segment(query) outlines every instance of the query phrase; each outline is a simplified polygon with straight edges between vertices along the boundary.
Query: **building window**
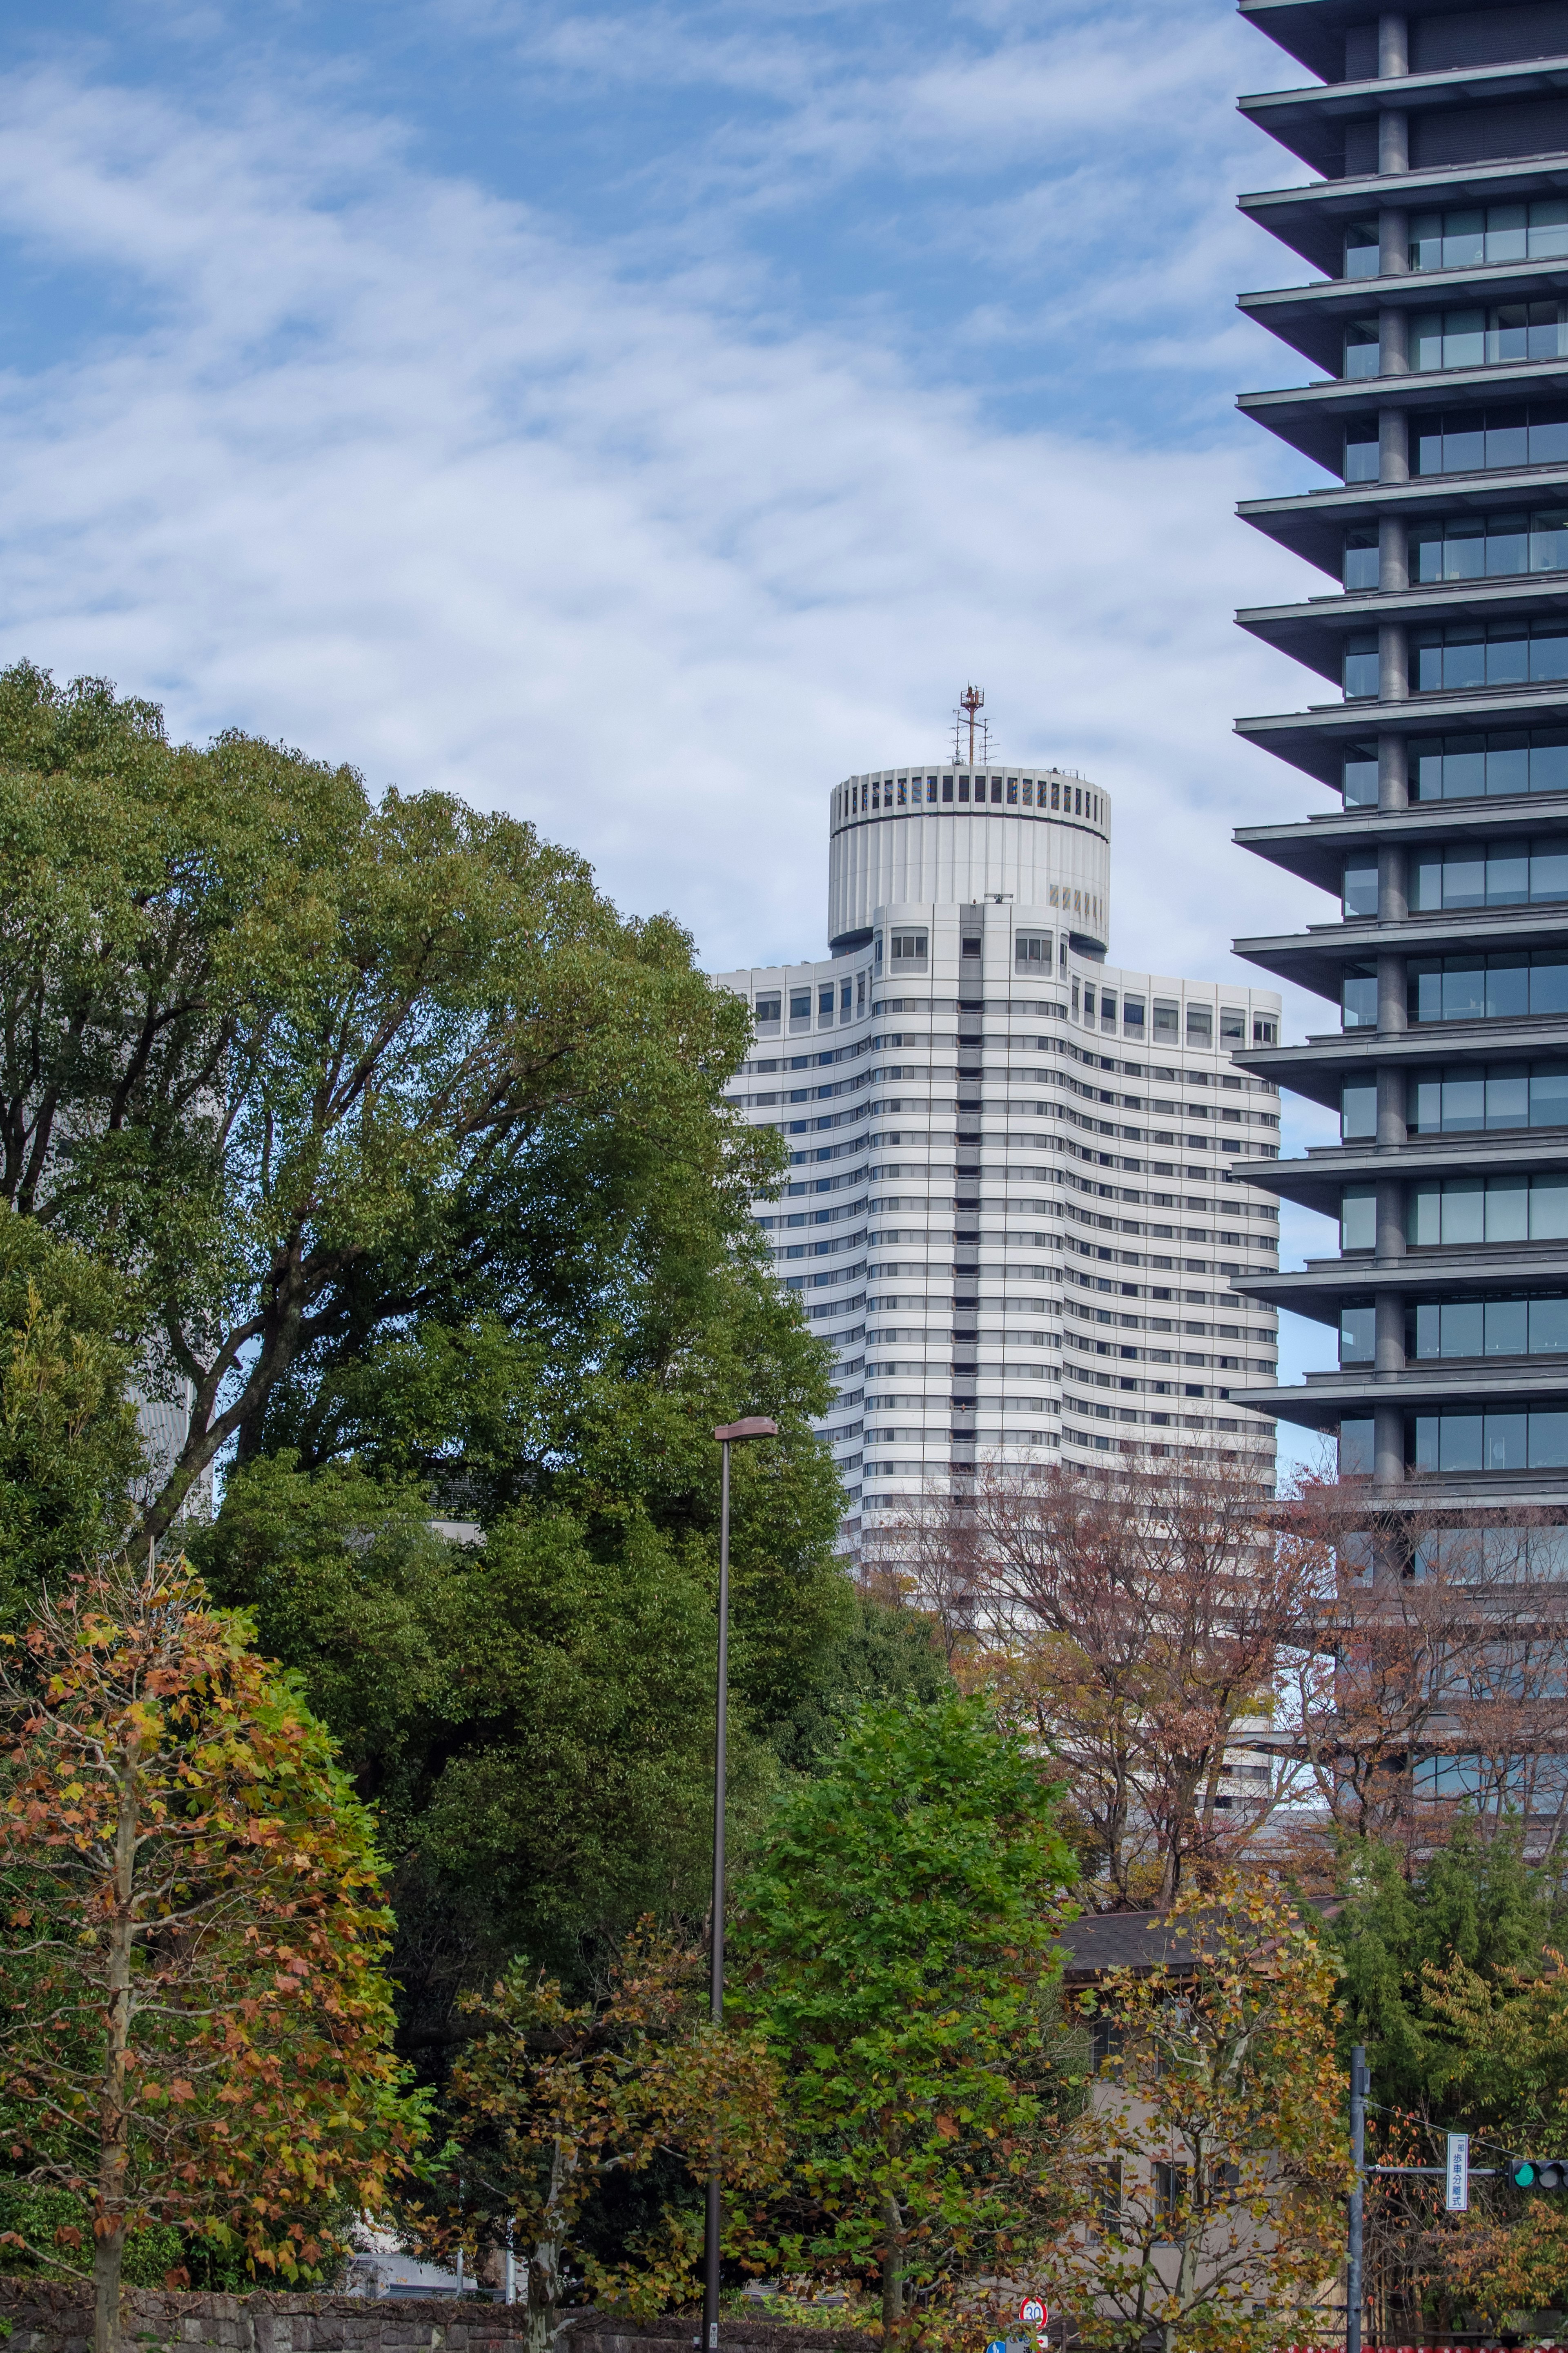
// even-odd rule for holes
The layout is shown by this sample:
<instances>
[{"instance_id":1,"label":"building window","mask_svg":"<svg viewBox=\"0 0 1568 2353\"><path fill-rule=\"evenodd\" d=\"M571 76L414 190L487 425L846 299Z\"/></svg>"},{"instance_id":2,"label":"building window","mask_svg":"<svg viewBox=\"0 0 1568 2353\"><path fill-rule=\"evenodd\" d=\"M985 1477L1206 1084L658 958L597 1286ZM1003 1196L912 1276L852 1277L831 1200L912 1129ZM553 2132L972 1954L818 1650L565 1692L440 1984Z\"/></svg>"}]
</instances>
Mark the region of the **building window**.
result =
<instances>
[{"instance_id":1,"label":"building window","mask_svg":"<svg viewBox=\"0 0 1568 2353\"><path fill-rule=\"evenodd\" d=\"M1410 571L1412 581L1424 584L1560 571L1568 567L1568 510L1556 507L1527 512L1442 518L1415 524L1410 538ZM1376 587L1375 576L1364 585Z\"/></svg>"},{"instance_id":2,"label":"building window","mask_svg":"<svg viewBox=\"0 0 1568 2353\"><path fill-rule=\"evenodd\" d=\"M1512 686L1536 681L1554 681L1568 678L1568 620L1542 617L1530 622L1519 617L1489 624L1461 623L1412 632L1413 691L1420 693Z\"/></svg>"},{"instance_id":3,"label":"building window","mask_svg":"<svg viewBox=\"0 0 1568 2353\"><path fill-rule=\"evenodd\" d=\"M1347 1304L1342 1308L1340 1319L1339 1352L1341 1366L1373 1362L1375 1351L1375 1308L1370 1303Z\"/></svg>"},{"instance_id":4,"label":"building window","mask_svg":"<svg viewBox=\"0 0 1568 2353\"><path fill-rule=\"evenodd\" d=\"M1245 1009L1240 1008L1227 1008L1222 1006L1220 1009L1220 1036L1222 1044L1245 1045L1247 1039L1247 1024Z\"/></svg>"},{"instance_id":5,"label":"building window","mask_svg":"<svg viewBox=\"0 0 1568 2353\"><path fill-rule=\"evenodd\" d=\"M1052 810L1058 810L1060 804L1060 786L1059 780L1053 780L1050 788L1050 807Z\"/></svg>"},{"instance_id":6,"label":"building window","mask_svg":"<svg viewBox=\"0 0 1568 2353\"><path fill-rule=\"evenodd\" d=\"M781 996L775 992L756 997L754 1009L756 1021L759 1028L764 1025L777 1025L781 1018Z\"/></svg>"},{"instance_id":7,"label":"building window","mask_svg":"<svg viewBox=\"0 0 1568 2353\"><path fill-rule=\"evenodd\" d=\"M1344 861L1342 878L1342 909L1346 919L1375 917L1378 912L1378 870L1375 859L1359 851Z\"/></svg>"},{"instance_id":8,"label":"building window","mask_svg":"<svg viewBox=\"0 0 1568 2353\"><path fill-rule=\"evenodd\" d=\"M890 950L892 962L907 968L917 964L923 966L927 961L929 936L925 930L916 931L894 931L891 935Z\"/></svg>"},{"instance_id":9,"label":"building window","mask_svg":"<svg viewBox=\"0 0 1568 2353\"><path fill-rule=\"evenodd\" d=\"M1153 1036L1156 1041L1167 1039L1174 1042L1180 1036L1180 1007L1175 1001L1154 999L1153 1004Z\"/></svg>"},{"instance_id":10,"label":"building window","mask_svg":"<svg viewBox=\"0 0 1568 2353\"><path fill-rule=\"evenodd\" d=\"M1440 414L1419 422L1413 450L1415 472L1426 475L1561 462L1568 459L1568 402L1555 401L1491 406Z\"/></svg>"},{"instance_id":11,"label":"building window","mask_svg":"<svg viewBox=\"0 0 1568 2353\"><path fill-rule=\"evenodd\" d=\"M1022 785L1023 804L1026 807L1034 807L1034 781L1030 779L1024 779Z\"/></svg>"},{"instance_id":12,"label":"building window","mask_svg":"<svg viewBox=\"0 0 1568 2353\"><path fill-rule=\"evenodd\" d=\"M937 800L938 778L933 776L927 776L925 798L928 805L934 805Z\"/></svg>"},{"instance_id":13,"label":"building window","mask_svg":"<svg viewBox=\"0 0 1568 2353\"><path fill-rule=\"evenodd\" d=\"M1456 269L1568 256L1568 199L1551 197L1531 202L1474 206L1415 214L1411 216L1409 235L1409 268L1418 271ZM1358 232L1347 231L1347 257L1351 237Z\"/></svg>"},{"instance_id":14,"label":"building window","mask_svg":"<svg viewBox=\"0 0 1568 2353\"><path fill-rule=\"evenodd\" d=\"M1568 1353L1568 1295L1521 1293L1509 1296L1418 1304L1407 1316L1406 1345L1410 1354L1417 1359Z\"/></svg>"},{"instance_id":15,"label":"building window","mask_svg":"<svg viewBox=\"0 0 1568 2353\"><path fill-rule=\"evenodd\" d=\"M1003 802L1004 781L1001 777L991 778L991 803L999 805Z\"/></svg>"},{"instance_id":16,"label":"building window","mask_svg":"<svg viewBox=\"0 0 1568 2353\"><path fill-rule=\"evenodd\" d=\"M1254 1046L1275 1046L1278 1042L1278 1021L1274 1017L1254 1016L1252 1027Z\"/></svg>"},{"instance_id":17,"label":"building window","mask_svg":"<svg viewBox=\"0 0 1568 2353\"><path fill-rule=\"evenodd\" d=\"M942 798L944 803L951 803L953 798L953 789L954 778L949 775L942 779Z\"/></svg>"},{"instance_id":18,"label":"building window","mask_svg":"<svg viewBox=\"0 0 1568 2353\"><path fill-rule=\"evenodd\" d=\"M790 1016L792 1020L801 1019L809 1020L811 1009L810 990L792 991L790 998Z\"/></svg>"},{"instance_id":19,"label":"building window","mask_svg":"<svg viewBox=\"0 0 1568 2353\"><path fill-rule=\"evenodd\" d=\"M1362 743L1347 746L1342 758L1342 788L1346 804L1352 806L1375 806L1378 800L1379 782L1379 763L1376 744Z\"/></svg>"},{"instance_id":20,"label":"building window","mask_svg":"<svg viewBox=\"0 0 1568 2353\"><path fill-rule=\"evenodd\" d=\"M1374 1466L1374 1424L1371 1419L1343 1420L1339 1427L1338 1465L1341 1477L1372 1476Z\"/></svg>"},{"instance_id":21,"label":"building window","mask_svg":"<svg viewBox=\"0 0 1568 2353\"><path fill-rule=\"evenodd\" d=\"M962 936L961 943L961 955L963 959L978 959L982 956L983 944L982 936L970 934Z\"/></svg>"},{"instance_id":22,"label":"building window","mask_svg":"<svg viewBox=\"0 0 1568 2353\"><path fill-rule=\"evenodd\" d=\"M1342 662L1342 689L1345 699L1376 699L1379 688L1379 662L1378 632L1373 629L1348 633L1345 638Z\"/></svg>"},{"instance_id":23,"label":"building window","mask_svg":"<svg viewBox=\"0 0 1568 2353\"><path fill-rule=\"evenodd\" d=\"M852 984L848 978L845 978L840 985L840 999L839 1009L842 1017L847 1017L850 1013L852 1006Z\"/></svg>"},{"instance_id":24,"label":"building window","mask_svg":"<svg viewBox=\"0 0 1568 2353\"><path fill-rule=\"evenodd\" d=\"M1426 1472L1510 1472L1568 1467L1568 1412L1546 1410L1528 1412L1420 1415L1415 1417L1415 1468Z\"/></svg>"},{"instance_id":25,"label":"building window","mask_svg":"<svg viewBox=\"0 0 1568 2353\"><path fill-rule=\"evenodd\" d=\"M1344 966L1342 977L1342 1026L1346 1030L1375 1027L1377 1020L1377 979L1375 965L1358 963Z\"/></svg>"},{"instance_id":26,"label":"building window","mask_svg":"<svg viewBox=\"0 0 1568 2353\"><path fill-rule=\"evenodd\" d=\"M1557 299L1489 306L1470 305L1415 315L1411 322L1409 355L1411 370L1418 372L1552 359L1568 354L1568 307Z\"/></svg>"},{"instance_id":27,"label":"building window","mask_svg":"<svg viewBox=\"0 0 1568 2353\"><path fill-rule=\"evenodd\" d=\"M1360 380L1374 378L1380 374L1380 343L1378 320L1373 317L1352 322L1345 330L1343 343L1342 377L1346 380Z\"/></svg>"},{"instance_id":28,"label":"building window","mask_svg":"<svg viewBox=\"0 0 1568 2353\"><path fill-rule=\"evenodd\" d=\"M1357 1080L1343 1082L1341 1092L1341 1141L1370 1141L1375 1139L1377 1091L1375 1083Z\"/></svg>"},{"instance_id":29,"label":"building window","mask_svg":"<svg viewBox=\"0 0 1568 2353\"><path fill-rule=\"evenodd\" d=\"M1348 593L1362 593L1378 590L1380 583L1379 534L1375 526L1359 526L1345 532L1343 543L1342 585Z\"/></svg>"},{"instance_id":30,"label":"building window","mask_svg":"<svg viewBox=\"0 0 1568 2353\"><path fill-rule=\"evenodd\" d=\"M1568 1239L1568 1176L1544 1175L1530 1177L1521 1174L1485 1178L1478 1176L1417 1180L1409 1192L1407 1212L1407 1238L1412 1247L1475 1246L1491 1243Z\"/></svg>"},{"instance_id":31,"label":"building window","mask_svg":"<svg viewBox=\"0 0 1568 2353\"><path fill-rule=\"evenodd\" d=\"M831 983L818 989L818 1015L821 1021L831 1022L834 1010L834 988Z\"/></svg>"},{"instance_id":32,"label":"building window","mask_svg":"<svg viewBox=\"0 0 1568 2353\"><path fill-rule=\"evenodd\" d=\"M1114 1030L1116 1027L1117 1012L1117 1000L1114 993L1102 987L1100 991L1100 1026L1103 1030Z\"/></svg>"},{"instance_id":33,"label":"building window","mask_svg":"<svg viewBox=\"0 0 1568 2353\"><path fill-rule=\"evenodd\" d=\"M1376 1196L1374 1187L1353 1187L1342 1192L1340 1221L1340 1246L1342 1253L1373 1250L1376 1239Z\"/></svg>"},{"instance_id":34,"label":"building window","mask_svg":"<svg viewBox=\"0 0 1568 2353\"><path fill-rule=\"evenodd\" d=\"M1381 256L1379 227L1374 219L1352 224L1346 228L1344 239L1342 276L1347 280L1373 278L1379 275Z\"/></svg>"},{"instance_id":35,"label":"building window","mask_svg":"<svg viewBox=\"0 0 1568 2353\"><path fill-rule=\"evenodd\" d=\"M1037 933L1020 934L1016 936L1015 950L1016 967L1020 971L1031 970L1049 974L1053 961L1052 934Z\"/></svg>"},{"instance_id":36,"label":"building window","mask_svg":"<svg viewBox=\"0 0 1568 2353\"><path fill-rule=\"evenodd\" d=\"M1188 1004L1186 1010L1186 1040L1189 1047L1205 1050L1212 1048L1214 1026L1213 1008L1205 1005Z\"/></svg>"},{"instance_id":37,"label":"building window","mask_svg":"<svg viewBox=\"0 0 1568 2353\"><path fill-rule=\"evenodd\" d=\"M1380 442L1376 419L1356 419L1346 427L1344 446L1343 478L1347 485L1377 481L1380 476Z\"/></svg>"},{"instance_id":38,"label":"building window","mask_svg":"<svg viewBox=\"0 0 1568 2353\"><path fill-rule=\"evenodd\" d=\"M1546 837L1521 843L1475 844L1415 852L1410 906L1418 912L1553 902L1568 899L1568 837Z\"/></svg>"},{"instance_id":39,"label":"building window","mask_svg":"<svg viewBox=\"0 0 1568 2353\"><path fill-rule=\"evenodd\" d=\"M1512 950L1410 960L1408 967L1407 1009L1411 1019L1423 1022L1531 1018L1568 1013L1568 950Z\"/></svg>"},{"instance_id":40,"label":"building window","mask_svg":"<svg viewBox=\"0 0 1568 2353\"><path fill-rule=\"evenodd\" d=\"M970 798L970 778L966 776L960 776L958 779L958 798L960 802L968 802Z\"/></svg>"},{"instance_id":41,"label":"building window","mask_svg":"<svg viewBox=\"0 0 1568 2353\"><path fill-rule=\"evenodd\" d=\"M1006 786L1006 800L1008 805L1015 806L1018 805L1019 790L1019 783L1017 779L1008 779Z\"/></svg>"},{"instance_id":42,"label":"building window","mask_svg":"<svg viewBox=\"0 0 1568 2353\"><path fill-rule=\"evenodd\" d=\"M1122 1005L1123 1033L1141 1042L1145 1031L1145 1000L1141 997L1124 996Z\"/></svg>"}]
</instances>

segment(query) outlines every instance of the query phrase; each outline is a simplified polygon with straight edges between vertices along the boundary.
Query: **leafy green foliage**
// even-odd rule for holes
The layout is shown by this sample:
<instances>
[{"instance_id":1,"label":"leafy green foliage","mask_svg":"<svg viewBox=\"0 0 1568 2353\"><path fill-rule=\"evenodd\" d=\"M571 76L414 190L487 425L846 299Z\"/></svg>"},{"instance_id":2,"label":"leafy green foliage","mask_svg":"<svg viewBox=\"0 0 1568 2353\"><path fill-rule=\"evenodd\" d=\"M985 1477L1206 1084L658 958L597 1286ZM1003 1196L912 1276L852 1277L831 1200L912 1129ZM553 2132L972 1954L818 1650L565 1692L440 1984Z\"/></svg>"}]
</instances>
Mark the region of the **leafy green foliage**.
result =
<instances>
[{"instance_id":1,"label":"leafy green foliage","mask_svg":"<svg viewBox=\"0 0 1568 2353\"><path fill-rule=\"evenodd\" d=\"M885 2325L900 2320L909 2291L929 2300L970 2269L998 2271L1037 2241L1055 2210L1041 2156L1052 2116L1038 2077L1058 1967L1050 1954L1073 1864L1052 1819L1057 1791L1022 1738L1000 1731L984 1704L952 1698L930 1705L868 1708L852 1726L830 1770L784 1797L763 1853L740 1890L735 2008L778 2059L794 2147L788 2199L753 2218L753 2255L784 2266L881 2273Z\"/></svg>"},{"instance_id":2,"label":"leafy green foliage","mask_svg":"<svg viewBox=\"0 0 1568 2353\"><path fill-rule=\"evenodd\" d=\"M142 1464L134 1412L122 1397L127 1365L117 1330L124 1308L121 1288L103 1266L29 1220L0 1207L0 1622L16 1623L43 1583L71 1572L120 1540L130 1519L130 1492Z\"/></svg>"},{"instance_id":3,"label":"leafy green foliage","mask_svg":"<svg viewBox=\"0 0 1568 2353\"><path fill-rule=\"evenodd\" d=\"M426 1369L437 1358L437 1451L452 1446L451 1396L468 1390L468 1438L513 1479L516 1403L537 1392L542 1430L595 1368L668 1364L715 1293L748 1271L759 1303L769 1291L745 1205L779 1166L776 1141L743 1129L723 1107L722 1084L744 1051L748 1009L694 969L689 938L668 918L625 922L595 891L585 863L509 818L479 815L438 794L371 801L355 773L231 733L203 751L168 744L158 711L89 679L65 690L26 663L0 674L0 1192L17 1212L92 1243L130 1288L144 1377L195 1385L191 1438L142 1519L148 1535L165 1529L192 1482L230 1438L244 1456L292 1441L313 1461L347 1452L371 1389L395 1398L411 1445L431 1426ZM380 1363L382 1342L413 1348L407 1363Z\"/></svg>"}]
</instances>

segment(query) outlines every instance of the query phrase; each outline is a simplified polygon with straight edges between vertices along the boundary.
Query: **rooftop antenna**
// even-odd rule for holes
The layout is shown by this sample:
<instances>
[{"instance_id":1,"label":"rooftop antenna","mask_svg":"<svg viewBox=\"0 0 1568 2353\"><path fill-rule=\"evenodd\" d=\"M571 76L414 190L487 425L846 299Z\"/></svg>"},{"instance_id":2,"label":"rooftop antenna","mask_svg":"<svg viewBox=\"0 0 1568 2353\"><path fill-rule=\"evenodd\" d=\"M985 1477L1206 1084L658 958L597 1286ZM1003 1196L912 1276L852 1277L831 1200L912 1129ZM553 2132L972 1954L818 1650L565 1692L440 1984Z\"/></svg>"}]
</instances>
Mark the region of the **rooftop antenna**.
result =
<instances>
[{"instance_id":1,"label":"rooftop antenna","mask_svg":"<svg viewBox=\"0 0 1568 2353\"><path fill-rule=\"evenodd\" d=\"M966 718L968 733L968 765L973 767L974 761L977 714L984 703L984 691L971 683L966 685L954 715L954 759L956 764L962 757L961 740ZM982 757L988 760L988 723L981 722Z\"/></svg>"}]
</instances>

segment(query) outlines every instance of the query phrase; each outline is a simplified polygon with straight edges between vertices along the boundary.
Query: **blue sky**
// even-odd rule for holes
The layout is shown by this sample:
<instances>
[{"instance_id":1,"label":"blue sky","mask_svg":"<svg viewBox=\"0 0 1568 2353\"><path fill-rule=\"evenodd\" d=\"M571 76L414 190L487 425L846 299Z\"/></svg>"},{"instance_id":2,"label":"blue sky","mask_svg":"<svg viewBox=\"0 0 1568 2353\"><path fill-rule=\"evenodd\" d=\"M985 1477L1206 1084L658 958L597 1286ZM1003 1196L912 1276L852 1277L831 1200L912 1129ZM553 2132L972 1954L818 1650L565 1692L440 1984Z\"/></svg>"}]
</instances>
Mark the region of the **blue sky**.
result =
<instances>
[{"instance_id":1,"label":"blue sky","mask_svg":"<svg viewBox=\"0 0 1568 2353\"><path fill-rule=\"evenodd\" d=\"M676 911L710 966L820 952L827 788L851 769L928 754L965 678L984 682L1001 749L1081 767L1115 797L1114 961L1223 973L1231 934L1300 921L1310 896L1230 847L1232 825L1313 807L1317 790L1231 737L1233 713L1294 707L1321 690L1230 625L1234 606L1325 585L1232 519L1235 499L1314 476L1232 411L1238 387L1301 380L1303 364L1235 315L1235 291L1305 274L1234 213L1236 192L1304 176L1235 117L1234 92L1304 78L1218 0L863 0L563 5L552 0L375 0L374 6L218 0L15 0L0 30L0 252L8 329L0 368L0 642L67 675L90 670L163 700L183 735L237 723L357 764L374 785L437 786L526 815L587 853L620 904Z\"/></svg>"}]
</instances>

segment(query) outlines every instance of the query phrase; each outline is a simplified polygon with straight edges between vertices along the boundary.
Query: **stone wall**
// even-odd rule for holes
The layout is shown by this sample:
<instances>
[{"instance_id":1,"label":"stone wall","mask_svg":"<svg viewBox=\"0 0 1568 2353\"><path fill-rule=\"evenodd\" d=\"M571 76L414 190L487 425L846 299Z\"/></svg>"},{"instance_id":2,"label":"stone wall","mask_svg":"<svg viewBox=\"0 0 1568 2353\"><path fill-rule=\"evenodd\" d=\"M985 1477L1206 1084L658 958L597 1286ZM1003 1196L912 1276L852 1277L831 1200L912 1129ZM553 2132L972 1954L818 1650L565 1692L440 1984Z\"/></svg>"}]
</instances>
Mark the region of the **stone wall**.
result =
<instances>
[{"instance_id":1,"label":"stone wall","mask_svg":"<svg viewBox=\"0 0 1568 2353\"><path fill-rule=\"evenodd\" d=\"M260 2292L242 2295L152 2289L128 2290L121 2343L130 2353L520 2353L527 2325L525 2309L479 2299L383 2298ZM0 2279L0 2316L13 2331L2 2353L92 2353L92 2297L87 2286L26 2278ZM696 2316L636 2324L592 2311L562 2314L557 2353L692 2353L700 2332ZM872 2353L879 2340L852 2330L795 2327L738 2316L723 2322L723 2353Z\"/></svg>"}]
</instances>

